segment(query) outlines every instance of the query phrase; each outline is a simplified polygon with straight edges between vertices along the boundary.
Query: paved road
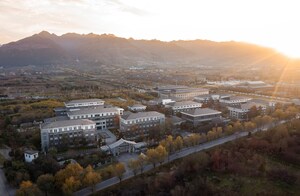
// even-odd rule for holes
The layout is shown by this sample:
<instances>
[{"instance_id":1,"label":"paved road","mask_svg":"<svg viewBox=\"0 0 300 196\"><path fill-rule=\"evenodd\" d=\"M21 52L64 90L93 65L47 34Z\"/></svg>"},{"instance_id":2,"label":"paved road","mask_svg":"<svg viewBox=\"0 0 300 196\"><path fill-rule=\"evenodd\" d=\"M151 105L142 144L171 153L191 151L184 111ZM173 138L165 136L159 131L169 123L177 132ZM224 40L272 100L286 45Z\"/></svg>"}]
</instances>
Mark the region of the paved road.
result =
<instances>
[{"instance_id":1,"label":"paved road","mask_svg":"<svg viewBox=\"0 0 300 196\"><path fill-rule=\"evenodd\" d=\"M3 196L14 196L16 191L16 190L9 185L8 184L6 180L6 177L5 177L3 169L0 169L0 195Z\"/></svg>"},{"instance_id":2,"label":"paved road","mask_svg":"<svg viewBox=\"0 0 300 196\"><path fill-rule=\"evenodd\" d=\"M169 161L173 161L197 152L217 146L237 139L248 135L248 132L241 132L232 135L221 138L208 142L192 147L186 148L178 152L173 154L169 156ZM101 190L119 183L119 179L116 177L114 177L99 183L95 186L95 192ZM91 194L92 192L90 188L89 187L80 190L74 193L74 196L87 196ZM264 126L264 131L269 129L279 124L283 124L287 121L281 121L277 123L272 123ZM134 175L132 171L127 171L124 175L123 180L125 180L134 177ZM149 171L149 170L153 169L152 165L146 165L144 171L145 172ZM256 129L251 132L254 133L258 131L257 129ZM163 164L167 164L166 160Z\"/></svg>"}]
</instances>

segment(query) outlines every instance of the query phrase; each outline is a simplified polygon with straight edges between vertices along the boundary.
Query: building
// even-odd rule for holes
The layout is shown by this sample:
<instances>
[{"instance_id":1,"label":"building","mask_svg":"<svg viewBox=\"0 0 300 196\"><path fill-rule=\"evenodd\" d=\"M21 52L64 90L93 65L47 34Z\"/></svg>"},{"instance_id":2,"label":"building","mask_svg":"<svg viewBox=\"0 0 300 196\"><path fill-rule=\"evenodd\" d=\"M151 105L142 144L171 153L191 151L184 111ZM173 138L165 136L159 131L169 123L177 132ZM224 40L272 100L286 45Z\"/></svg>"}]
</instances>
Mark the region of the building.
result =
<instances>
[{"instance_id":1,"label":"building","mask_svg":"<svg viewBox=\"0 0 300 196\"><path fill-rule=\"evenodd\" d=\"M113 107L109 108L104 108L100 106L101 107L88 107L80 109L68 111L67 116L71 119L89 119L95 122L96 124L96 129L99 130L105 130L109 128L118 128L119 126L119 121L120 117L123 113L124 109L120 108Z\"/></svg>"},{"instance_id":2,"label":"building","mask_svg":"<svg viewBox=\"0 0 300 196\"><path fill-rule=\"evenodd\" d=\"M64 103L66 108L71 109L69 108L74 108L89 107L100 106L104 106L104 101L100 99L81 99L79 100L74 100L67 102Z\"/></svg>"},{"instance_id":3,"label":"building","mask_svg":"<svg viewBox=\"0 0 300 196\"><path fill-rule=\"evenodd\" d=\"M199 103L191 101L180 101L182 102L177 102L166 104L165 107L170 108L171 108L171 109L173 113L174 114L175 114L182 111L187 111L198 108L201 108L202 104L203 103Z\"/></svg>"},{"instance_id":4,"label":"building","mask_svg":"<svg viewBox=\"0 0 300 196\"><path fill-rule=\"evenodd\" d=\"M154 129L158 130L159 132L159 128L163 128L165 124L165 115L155 111L150 111L148 112L137 112L139 113L126 112L121 116L120 123L120 131L126 139L128 139L133 140L141 137L142 136L146 136L149 134L149 130Z\"/></svg>"},{"instance_id":5,"label":"building","mask_svg":"<svg viewBox=\"0 0 300 196\"><path fill-rule=\"evenodd\" d=\"M40 125L41 135L41 142L42 150L47 152L49 148L54 147L60 147L67 146L78 145L86 143L90 145L95 143L97 141L96 128L96 123L90 120L86 119L77 119L75 120L70 120L56 121L48 123L44 123Z\"/></svg>"},{"instance_id":6,"label":"building","mask_svg":"<svg viewBox=\"0 0 300 196\"><path fill-rule=\"evenodd\" d=\"M145 111L147 106L146 106L139 104L135 104L131 106L128 106L128 109L131 111L136 112Z\"/></svg>"},{"instance_id":7,"label":"building","mask_svg":"<svg viewBox=\"0 0 300 196\"><path fill-rule=\"evenodd\" d=\"M181 112L181 115L182 119L186 120L187 122L191 122L194 126L205 122L210 122L214 120L221 119L221 112L219 111L208 108L200 108L198 109L192 110L185 112Z\"/></svg>"},{"instance_id":8,"label":"building","mask_svg":"<svg viewBox=\"0 0 300 196\"><path fill-rule=\"evenodd\" d=\"M210 94L206 95L202 95L195 97L194 96L194 101L201 103L205 103L205 104L210 102L211 101L215 102L220 100L221 99L229 99L231 95L227 94Z\"/></svg>"},{"instance_id":9,"label":"building","mask_svg":"<svg viewBox=\"0 0 300 196\"><path fill-rule=\"evenodd\" d=\"M34 160L38 158L38 151L32 150L27 150L24 152L24 156L25 162L30 163Z\"/></svg>"},{"instance_id":10,"label":"building","mask_svg":"<svg viewBox=\"0 0 300 196\"><path fill-rule=\"evenodd\" d=\"M240 96L232 96L232 97L220 99L219 102L225 105L230 106L238 106L238 105L246 103L252 99L252 98Z\"/></svg>"},{"instance_id":11,"label":"building","mask_svg":"<svg viewBox=\"0 0 300 196\"><path fill-rule=\"evenodd\" d=\"M200 88L192 88L185 86L180 86L171 85L167 86L157 87L156 89L160 98L168 99L166 98L177 100L175 101L184 100L193 100L194 97L202 95L209 94L209 90L208 89Z\"/></svg>"},{"instance_id":12,"label":"building","mask_svg":"<svg viewBox=\"0 0 300 196\"><path fill-rule=\"evenodd\" d=\"M265 112L267 107L266 106L266 105L261 104L253 102L247 102L249 103L242 104L238 106L228 106L227 109L228 107L230 117L234 119L245 120L246 120L250 117L248 115L251 108L255 107L261 111L263 115Z\"/></svg>"}]
</instances>

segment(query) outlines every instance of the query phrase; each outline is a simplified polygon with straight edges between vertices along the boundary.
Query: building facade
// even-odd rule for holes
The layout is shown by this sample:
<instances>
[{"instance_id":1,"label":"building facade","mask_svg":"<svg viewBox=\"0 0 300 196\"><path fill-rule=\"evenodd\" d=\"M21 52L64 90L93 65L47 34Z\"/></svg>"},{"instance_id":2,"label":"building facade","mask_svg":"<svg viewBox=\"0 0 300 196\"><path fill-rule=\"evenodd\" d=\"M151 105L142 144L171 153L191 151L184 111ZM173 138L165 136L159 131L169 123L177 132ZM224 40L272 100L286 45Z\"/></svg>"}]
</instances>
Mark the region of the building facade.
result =
<instances>
[{"instance_id":1,"label":"building facade","mask_svg":"<svg viewBox=\"0 0 300 196\"><path fill-rule=\"evenodd\" d=\"M96 123L90 120L84 119L78 119L74 120L69 120L57 121L48 123L44 123L40 125L41 137L41 142L42 150L46 152L52 147L57 147L77 145L83 144L85 142L88 144L94 144L97 140L96 127Z\"/></svg>"},{"instance_id":2,"label":"building facade","mask_svg":"<svg viewBox=\"0 0 300 196\"><path fill-rule=\"evenodd\" d=\"M219 102L227 106L238 106L238 105L246 103L252 99L252 98L240 96L232 96L232 97L220 99Z\"/></svg>"},{"instance_id":3,"label":"building facade","mask_svg":"<svg viewBox=\"0 0 300 196\"><path fill-rule=\"evenodd\" d=\"M147 106L139 104L135 104L131 106L128 106L128 109L131 111L136 112L145 111L147 107Z\"/></svg>"},{"instance_id":4,"label":"building facade","mask_svg":"<svg viewBox=\"0 0 300 196\"><path fill-rule=\"evenodd\" d=\"M261 104L252 102L248 102L250 103L241 104L240 106L233 106L235 107L229 106L227 107L229 111L229 114L230 118L234 119L243 120L248 120L249 118L249 116L248 115L251 109L251 108L255 107L260 110L261 114L264 114L267 108L266 105Z\"/></svg>"},{"instance_id":5,"label":"building facade","mask_svg":"<svg viewBox=\"0 0 300 196\"><path fill-rule=\"evenodd\" d=\"M141 137L142 136L148 136L150 130L155 128L158 132L160 128L164 128L165 122L165 115L158 112L152 111L148 111L150 112L141 112L135 113L127 112L122 115L120 121L120 131L126 139L134 140Z\"/></svg>"},{"instance_id":6,"label":"building facade","mask_svg":"<svg viewBox=\"0 0 300 196\"><path fill-rule=\"evenodd\" d=\"M180 101L182 102L177 102L166 104L165 107L170 108L171 108L171 109L174 115L175 114L179 112L186 111L187 111L199 108L201 108L202 104L203 103L199 103L191 101Z\"/></svg>"},{"instance_id":7,"label":"building facade","mask_svg":"<svg viewBox=\"0 0 300 196\"><path fill-rule=\"evenodd\" d=\"M38 151L32 150L27 150L24 152L24 156L25 162L30 163L34 160L38 158Z\"/></svg>"},{"instance_id":8,"label":"building facade","mask_svg":"<svg viewBox=\"0 0 300 196\"><path fill-rule=\"evenodd\" d=\"M193 124L194 126L202 123L209 122L210 122L217 119L221 119L221 112L219 111L208 108L199 108L201 109L197 109L185 112L181 112L181 118Z\"/></svg>"},{"instance_id":9,"label":"building facade","mask_svg":"<svg viewBox=\"0 0 300 196\"><path fill-rule=\"evenodd\" d=\"M194 97L202 95L209 94L209 90L208 89L200 88L192 88L185 86L175 86L172 85L168 86L158 87L157 90L158 93L160 98L168 99L166 98L168 98L176 100L174 101L185 100L193 100L194 98Z\"/></svg>"},{"instance_id":10,"label":"building facade","mask_svg":"<svg viewBox=\"0 0 300 196\"><path fill-rule=\"evenodd\" d=\"M89 107L100 106L104 106L104 101L100 99L82 99L78 100L74 100L70 101L64 103L66 108L70 109L71 108Z\"/></svg>"},{"instance_id":11,"label":"building facade","mask_svg":"<svg viewBox=\"0 0 300 196\"><path fill-rule=\"evenodd\" d=\"M117 128L119 127L119 123L120 117L123 113L124 109L120 108L116 108L112 107L113 108L93 107L87 107L89 108L84 108L76 110L69 111L67 114L70 119L89 119L95 122L96 124L96 129L102 131L100 130L105 130L109 128Z\"/></svg>"}]
</instances>

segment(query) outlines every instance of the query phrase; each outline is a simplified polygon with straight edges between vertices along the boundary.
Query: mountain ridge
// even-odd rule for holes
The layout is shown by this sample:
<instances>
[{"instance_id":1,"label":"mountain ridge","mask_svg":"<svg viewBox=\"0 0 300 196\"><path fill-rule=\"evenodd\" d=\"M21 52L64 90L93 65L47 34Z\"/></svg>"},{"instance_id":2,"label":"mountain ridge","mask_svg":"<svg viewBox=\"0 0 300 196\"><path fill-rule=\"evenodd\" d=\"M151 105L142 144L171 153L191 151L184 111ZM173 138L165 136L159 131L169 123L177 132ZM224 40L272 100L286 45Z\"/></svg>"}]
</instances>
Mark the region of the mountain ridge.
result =
<instances>
[{"instance_id":1,"label":"mountain ridge","mask_svg":"<svg viewBox=\"0 0 300 196\"><path fill-rule=\"evenodd\" d=\"M226 42L217 42L209 40L180 40L168 41L136 39L131 38L127 39L110 34L102 34L100 35L91 33L87 34L67 33L59 36L53 33L46 31L41 32L14 42L7 43L0 46L0 66L15 66L40 65L78 63L78 59L82 63L88 64L92 62L97 62L101 64L135 65L197 65L201 64L211 66L233 66L238 64L245 65L258 65L283 64L291 59L281 54L273 49L252 44L241 42L230 41Z\"/></svg>"}]
</instances>

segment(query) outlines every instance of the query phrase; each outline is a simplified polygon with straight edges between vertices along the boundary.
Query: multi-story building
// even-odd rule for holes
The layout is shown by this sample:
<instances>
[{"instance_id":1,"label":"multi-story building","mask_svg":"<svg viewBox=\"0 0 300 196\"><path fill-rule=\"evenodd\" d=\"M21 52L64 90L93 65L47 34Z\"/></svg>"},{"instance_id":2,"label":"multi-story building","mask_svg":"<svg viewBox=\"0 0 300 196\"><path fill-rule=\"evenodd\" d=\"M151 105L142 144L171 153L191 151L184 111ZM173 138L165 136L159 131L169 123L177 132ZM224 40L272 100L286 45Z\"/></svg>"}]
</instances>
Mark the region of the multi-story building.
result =
<instances>
[{"instance_id":1,"label":"multi-story building","mask_svg":"<svg viewBox=\"0 0 300 196\"><path fill-rule=\"evenodd\" d=\"M207 103L211 101L215 102L220 100L221 99L229 99L231 95L225 94L210 94L206 95L202 95L195 97L194 96L194 101L201 103Z\"/></svg>"},{"instance_id":2,"label":"multi-story building","mask_svg":"<svg viewBox=\"0 0 300 196\"><path fill-rule=\"evenodd\" d=\"M137 112L139 113L126 112L121 116L120 123L120 131L126 139L134 140L138 138L143 135L143 136L147 136L149 134L149 130L152 129L157 129L159 132L159 128L163 128L165 124L165 115L155 111L150 111L148 112Z\"/></svg>"},{"instance_id":3,"label":"multi-story building","mask_svg":"<svg viewBox=\"0 0 300 196\"><path fill-rule=\"evenodd\" d=\"M220 99L219 102L225 105L230 106L238 106L238 105L246 103L252 99L252 98L240 96L232 96L232 97Z\"/></svg>"},{"instance_id":4,"label":"multi-story building","mask_svg":"<svg viewBox=\"0 0 300 196\"><path fill-rule=\"evenodd\" d=\"M147 106L139 104L133 104L135 105L128 106L128 108L129 110L134 112L145 111Z\"/></svg>"},{"instance_id":5,"label":"multi-story building","mask_svg":"<svg viewBox=\"0 0 300 196\"><path fill-rule=\"evenodd\" d=\"M70 120L56 121L48 123L44 123L40 125L41 135L41 145L43 151L48 151L49 148L53 147L57 147L75 145L79 145L84 139L87 144L93 144L97 141L96 128L96 123L90 120L86 119L77 119L75 120Z\"/></svg>"},{"instance_id":6,"label":"multi-story building","mask_svg":"<svg viewBox=\"0 0 300 196\"><path fill-rule=\"evenodd\" d=\"M170 98L176 100L176 101L181 100L192 100L194 97L202 95L209 94L209 90L208 89L200 88L192 88L184 86L177 86L172 85L168 86L165 86L156 88L157 91L161 99L162 98Z\"/></svg>"},{"instance_id":7,"label":"multi-story building","mask_svg":"<svg viewBox=\"0 0 300 196\"><path fill-rule=\"evenodd\" d=\"M68 111L67 114L70 119L89 119L95 122L96 124L96 129L99 130L105 130L109 128L117 128L119 125L120 115L122 115L124 110L125 109L112 107L113 108L93 107L87 107L85 108Z\"/></svg>"},{"instance_id":8,"label":"multi-story building","mask_svg":"<svg viewBox=\"0 0 300 196\"><path fill-rule=\"evenodd\" d=\"M221 112L219 111L208 108L201 108L193 110L192 110L185 112L181 112L181 118L185 120L192 123L193 125L197 125L206 122L210 122L216 119L221 119Z\"/></svg>"},{"instance_id":9,"label":"multi-story building","mask_svg":"<svg viewBox=\"0 0 300 196\"><path fill-rule=\"evenodd\" d=\"M172 110L173 114L175 114L179 112L193 110L191 109L201 108L202 104L203 103L199 103L191 101L180 101L182 102L177 102L166 104L165 107L173 109Z\"/></svg>"},{"instance_id":10,"label":"multi-story building","mask_svg":"<svg viewBox=\"0 0 300 196\"><path fill-rule=\"evenodd\" d=\"M253 102L247 102L249 103L242 104L238 106L228 106L227 109L228 107L230 117L234 119L245 120L246 120L250 117L248 115L251 108L255 107L260 110L262 114L264 114L266 110L266 105L261 104Z\"/></svg>"},{"instance_id":11,"label":"multi-story building","mask_svg":"<svg viewBox=\"0 0 300 196\"><path fill-rule=\"evenodd\" d=\"M81 99L79 100L72 100L64 103L66 108L70 109L74 108L89 107L100 106L104 106L104 101L100 99Z\"/></svg>"}]
</instances>

